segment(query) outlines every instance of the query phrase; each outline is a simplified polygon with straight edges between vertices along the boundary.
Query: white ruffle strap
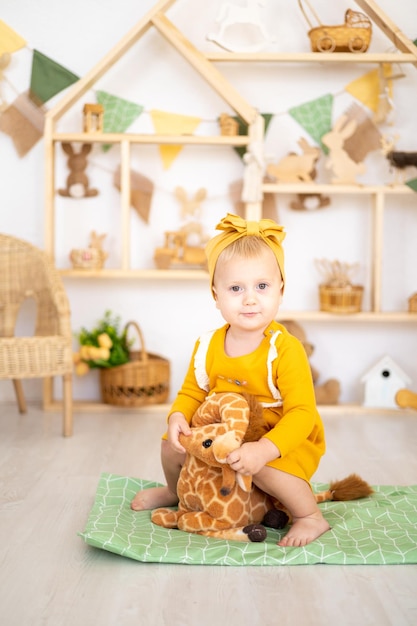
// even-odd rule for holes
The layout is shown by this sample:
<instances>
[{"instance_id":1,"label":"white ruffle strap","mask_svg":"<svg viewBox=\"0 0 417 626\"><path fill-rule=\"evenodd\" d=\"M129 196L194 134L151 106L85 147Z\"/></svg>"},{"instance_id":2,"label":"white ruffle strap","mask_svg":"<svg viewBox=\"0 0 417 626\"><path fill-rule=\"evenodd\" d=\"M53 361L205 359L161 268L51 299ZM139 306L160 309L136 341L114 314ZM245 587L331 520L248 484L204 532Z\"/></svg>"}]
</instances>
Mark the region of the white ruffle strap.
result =
<instances>
[{"instance_id":1,"label":"white ruffle strap","mask_svg":"<svg viewBox=\"0 0 417 626\"><path fill-rule=\"evenodd\" d=\"M273 407L282 406L282 398L278 389L275 385L273 379L273 369L272 365L274 360L278 357L278 352L276 346L276 342L277 338L282 331L278 330L271 336L270 345L267 358L267 364L268 386L272 396L275 400L275 402L269 403L262 403L262 407Z\"/></svg>"},{"instance_id":2,"label":"white ruffle strap","mask_svg":"<svg viewBox=\"0 0 417 626\"><path fill-rule=\"evenodd\" d=\"M194 357L194 368L195 376L198 386L203 390L207 392L209 391L209 378L206 369L206 356L210 342L214 334L215 330L211 330L203 334L199 337L199 345Z\"/></svg>"}]
</instances>

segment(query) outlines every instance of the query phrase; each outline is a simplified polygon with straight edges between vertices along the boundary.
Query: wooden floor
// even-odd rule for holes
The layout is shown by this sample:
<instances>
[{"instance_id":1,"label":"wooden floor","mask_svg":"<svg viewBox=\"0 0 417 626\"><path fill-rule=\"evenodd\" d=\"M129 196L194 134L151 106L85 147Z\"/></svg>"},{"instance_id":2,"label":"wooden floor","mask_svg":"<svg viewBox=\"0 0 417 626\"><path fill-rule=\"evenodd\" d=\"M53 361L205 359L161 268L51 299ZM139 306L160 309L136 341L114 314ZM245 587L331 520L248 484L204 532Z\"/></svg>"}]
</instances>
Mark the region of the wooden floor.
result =
<instances>
[{"instance_id":1,"label":"wooden floor","mask_svg":"<svg viewBox=\"0 0 417 626\"><path fill-rule=\"evenodd\" d=\"M102 471L163 481L159 460L159 439L164 427L164 416L160 411L75 414L74 437L67 439L61 437L61 417L30 406L28 415L20 416L14 406L0 405L0 621L3 626L209 626L228 624L232 626L318 626L322 625L397 626L417 624L417 566L344 566L226 567L144 564L89 547L76 534L83 529L92 504L99 476ZM328 451L314 480L326 481L356 471L373 484L417 484L417 412L394 415L325 415Z\"/></svg>"}]
</instances>

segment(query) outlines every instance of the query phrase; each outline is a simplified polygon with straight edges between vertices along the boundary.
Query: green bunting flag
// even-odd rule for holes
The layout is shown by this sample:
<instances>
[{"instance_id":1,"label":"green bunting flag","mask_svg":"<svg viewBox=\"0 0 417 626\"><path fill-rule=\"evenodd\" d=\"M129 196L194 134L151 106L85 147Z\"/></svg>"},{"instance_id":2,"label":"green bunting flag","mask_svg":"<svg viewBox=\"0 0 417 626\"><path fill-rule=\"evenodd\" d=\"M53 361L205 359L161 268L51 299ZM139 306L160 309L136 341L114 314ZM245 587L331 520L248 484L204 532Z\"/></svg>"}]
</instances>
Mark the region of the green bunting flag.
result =
<instances>
[{"instance_id":1,"label":"green bunting flag","mask_svg":"<svg viewBox=\"0 0 417 626\"><path fill-rule=\"evenodd\" d=\"M233 116L233 119L235 119L239 125L238 134L243 136L248 134L248 124L241 119L241 118L237 116ZM271 120L274 114L268 113L263 113L262 116L264 120L265 124L265 132L264 130L265 137ZM248 149L246 147L234 147L234 149L238 154L242 159L244 155Z\"/></svg>"},{"instance_id":2,"label":"green bunting flag","mask_svg":"<svg viewBox=\"0 0 417 626\"><path fill-rule=\"evenodd\" d=\"M416 178L405 181L405 184L415 192L417 192L417 178Z\"/></svg>"},{"instance_id":3,"label":"green bunting flag","mask_svg":"<svg viewBox=\"0 0 417 626\"><path fill-rule=\"evenodd\" d=\"M30 89L30 95L32 99L36 104L45 103L58 93L79 80L79 77L36 50L33 51L32 66Z\"/></svg>"},{"instance_id":4,"label":"green bunting flag","mask_svg":"<svg viewBox=\"0 0 417 626\"><path fill-rule=\"evenodd\" d=\"M122 133L139 117L145 106L136 104L102 91L96 91L97 102L104 107L104 120L103 129L105 133L114 132ZM103 144L103 150L106 151L112 146Z\"/></svg>"},{"instance_id":5,"label":"green bunting flag","mask_svg":"<svg viewBox=\"0 0 417 626\"><path fill-rule=\"evenodd\" d=\"M333 95L328 94L317 99L289 109L288 113L298 122L321 147L327 155L329 149L320 142L323 135L331 130L332 126L332 115Z\"/></svg>"}]
</instances>

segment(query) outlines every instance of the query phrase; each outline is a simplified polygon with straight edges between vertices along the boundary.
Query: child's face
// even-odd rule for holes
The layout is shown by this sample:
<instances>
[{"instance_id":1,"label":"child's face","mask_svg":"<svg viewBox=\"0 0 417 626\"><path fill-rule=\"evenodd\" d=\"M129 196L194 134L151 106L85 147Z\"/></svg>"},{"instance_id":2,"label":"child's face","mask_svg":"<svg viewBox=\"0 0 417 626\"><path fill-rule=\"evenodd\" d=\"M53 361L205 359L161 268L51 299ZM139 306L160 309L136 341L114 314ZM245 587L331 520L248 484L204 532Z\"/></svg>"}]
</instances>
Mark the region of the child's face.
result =
<instances>
[{"instance_id":1,"label":"child's face","mask_svg":"<svg viewBox=\"0 0 417 626\"><path fill-rule=\"evenodd\" d=\"M220 260L217 264L214 276L213 290L217 306L226 322L238 329L251 331L265 329L276 316L282 297L283 280L275 256L269 248L265 247L259 256L249 258L236 256L227 261Z\"/></svg>"}]
</instances>

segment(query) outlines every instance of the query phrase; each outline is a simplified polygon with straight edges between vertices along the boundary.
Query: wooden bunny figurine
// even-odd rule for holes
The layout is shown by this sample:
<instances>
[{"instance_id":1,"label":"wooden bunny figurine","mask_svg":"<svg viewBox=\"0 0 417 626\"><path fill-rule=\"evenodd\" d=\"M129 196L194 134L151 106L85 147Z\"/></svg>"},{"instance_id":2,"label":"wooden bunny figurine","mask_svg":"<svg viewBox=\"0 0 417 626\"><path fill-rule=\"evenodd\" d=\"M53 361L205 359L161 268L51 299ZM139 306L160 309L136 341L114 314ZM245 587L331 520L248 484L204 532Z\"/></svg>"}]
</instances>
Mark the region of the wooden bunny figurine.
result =
<instances>
[{"instance_id":1,"label":"wooden bunny figurine","mask_svg":"<svg viewBox=\"0 0 417 626\"><path fill-rule=\"evenodd\" d=\"M279 182L284 182L288 183L297 182L311 182L316 176L315 166L320 156L320 148L311 145L302 137L298 140L298 144L302 150L302 154L291 153L285 156L277 164L271 164L267 166L267 175Z\"/></svg>"},{"instance_id":2,"label":"wooden bunny figurine","mask_svg":"<svg viewBox=\"0 0 417 626\"><path fill-rule=\"evenodd\" d=\"M344 149L344 143L346 139L352 136L357 127L357 122L354 118L347 122L348 116L342 115L336 122L332 130L325 134L322 138L322 143L331 151L325 163L325 168L332 170L335 175L331 182L337 184L356 184L356 176L365 172L365 167L363 163L358 163L353 160Z\"/></svg>"},{"instance_id":3,"label":"wooden bunny figurine","mask_svg":"<svg viewBox=\"0 0 417 626\"><path fill-rule=\"evenodd\" d=\"M187 244L201 246L207 241L208 237L204 232L203 226L200 220L201 212L201 204L207 196L207 191L203 188L198 189L194 195L189 197L186 191L181 187L175 187L175 195L181 206L180 212L181 217L184 221L179 231L185 234Z\"/></svg>"},{"instance_id":4,"label":"wooden bunny figurine","mask_svg":"<svg viewBox=\"0 0 417 626\"><path fill-rule=\"evenodd\" d=\"M77 198L90 197L98 195L98 190L89 188L89 181L85 171L87 164L87 156L90 152L92 148L92 144L83 144L79 152L75 152L71 144L66 142L62 144L63 150L69 157L67 162L70 172L67 178L66 185L66 189L59 189L58 192L61 196Z\"/></svg>"},{"instance_id":5,"label":"wooden bunny figurine","mask_svg":"<svg viewBox=\"0 0 417 626\"><path fill-rule=\"evenodd\" d=\"M195 197L188 197L187 192L181 187L176 187L174 193L181 206L181 217L184 219L199 219L201 212L201 204L205 199L207 195L206 189L202 188L198 189L194 196Z\"/></svg>"}]
</instances>

